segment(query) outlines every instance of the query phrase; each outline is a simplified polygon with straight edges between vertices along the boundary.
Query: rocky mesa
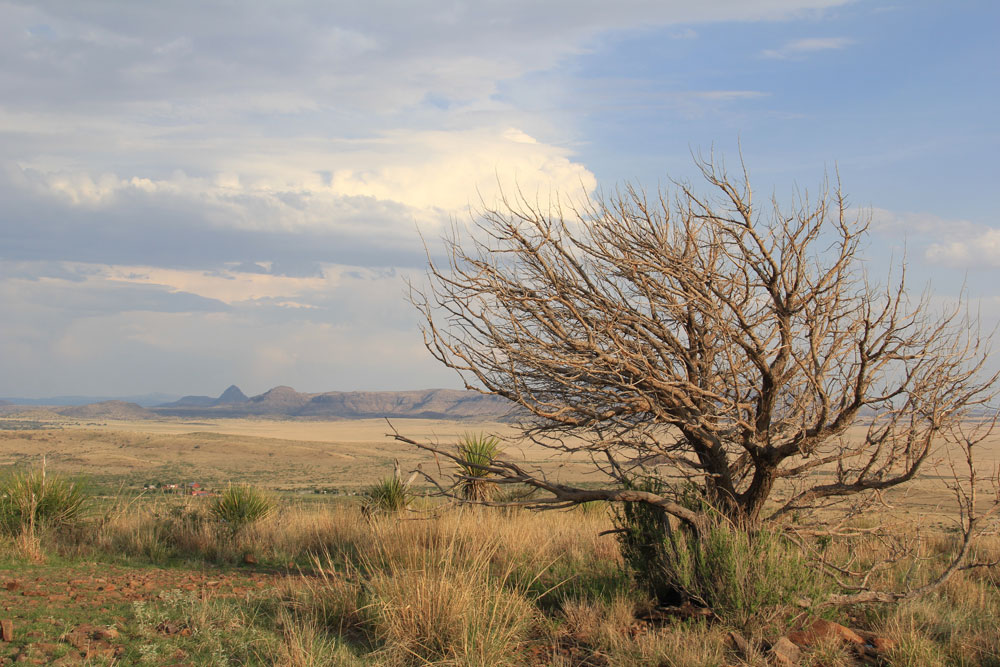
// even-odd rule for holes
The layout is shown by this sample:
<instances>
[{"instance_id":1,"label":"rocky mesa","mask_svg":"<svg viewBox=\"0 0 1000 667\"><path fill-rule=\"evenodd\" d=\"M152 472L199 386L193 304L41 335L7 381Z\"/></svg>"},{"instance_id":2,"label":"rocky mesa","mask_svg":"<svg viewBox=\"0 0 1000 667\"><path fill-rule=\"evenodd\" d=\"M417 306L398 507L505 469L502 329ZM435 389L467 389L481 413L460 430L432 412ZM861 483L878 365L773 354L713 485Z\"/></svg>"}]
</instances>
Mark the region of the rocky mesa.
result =
<instances>
[{"instance_id":1,"label":"rocky mesa","mask_svg":"<svg viewBox=\"0 0 1000 667\"><path fill-rule=\"evenodd\" d=\"M152 408L155 415L188 417L199 416L232 417L251 416L331 418L373 418L390 417L468 419L508 419L515 410L515 405L505 399L472 391L437 389L407 391L302 393L287 386L275 387L257 396L247 397L237 386L232 385L216 398L204 396L185 396L177 401Z\"/></svg>"}]
</instances>

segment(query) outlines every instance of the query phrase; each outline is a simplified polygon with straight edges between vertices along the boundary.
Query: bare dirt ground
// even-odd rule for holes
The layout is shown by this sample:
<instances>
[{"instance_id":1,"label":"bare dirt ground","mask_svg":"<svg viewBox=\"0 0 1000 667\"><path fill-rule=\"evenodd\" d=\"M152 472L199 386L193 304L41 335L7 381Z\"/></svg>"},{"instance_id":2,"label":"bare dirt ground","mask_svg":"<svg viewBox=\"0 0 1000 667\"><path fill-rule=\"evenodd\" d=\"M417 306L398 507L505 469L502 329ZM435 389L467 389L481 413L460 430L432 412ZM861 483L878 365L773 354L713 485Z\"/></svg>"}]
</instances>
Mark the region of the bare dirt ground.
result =
<instances>
[{"instance_id":1,"label":"bare dirt ground","mask_svg":"<svg viewBox=\"0 0 1000 667\"><path fill-rule=\"evenodd\" d=\"M42 665L127 664L135 655L125 655L126 646L160 643L176 646L159 664L189 665L182 641L192 635L192 628L180 615L167 613L162 609L164 602L177 604L197 600L239 598L273 587L283 575L254 571L188 570L124 567L106 564L78 563L73 565L0 572L0 613L12 631L12 636L0 644L0 664L21 663Z\"/></svg>"}]
</instances>

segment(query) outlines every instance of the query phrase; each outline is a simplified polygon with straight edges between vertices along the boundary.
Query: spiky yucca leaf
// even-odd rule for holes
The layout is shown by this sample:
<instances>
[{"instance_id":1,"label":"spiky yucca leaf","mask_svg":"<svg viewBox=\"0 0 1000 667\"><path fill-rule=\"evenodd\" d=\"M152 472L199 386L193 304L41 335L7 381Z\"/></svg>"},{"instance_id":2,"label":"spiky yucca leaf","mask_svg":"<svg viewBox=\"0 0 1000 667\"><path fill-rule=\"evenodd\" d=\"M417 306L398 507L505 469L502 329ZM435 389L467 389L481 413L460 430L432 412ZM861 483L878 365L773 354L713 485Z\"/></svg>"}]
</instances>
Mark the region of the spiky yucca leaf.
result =
<instances>
[{"instance_id":1,"label":"spiky yucca leaf","mask_svg":"<svg viewBox=\"0 0 1000 667\"><path fill-rule=\"evenodd\" d=\"M229 524L234 533L249 525L253 524L270 516L276 510L276 502L272 496L258 488L248 484L229 484L219 497L214 500L211 509L213 516Z\"/></svg>"},{"instance_id":2,"label":"spiky yucca leaf","mask_svg":"<svg viewBox=\"0 0 1000 667\"><path fill-rule=\"evenodd\" d=\"M408 508L414 498L408 482L403 480L398 473L398 469L393 476L384 478L367 488L363 493L365 500L364 512L368 515L381 514L392 514L400 512Z\"/></svg>"},{"instance_id":3,"label":"spiky yucca leaf","mask_svg":"<svg viewBox=\"0 0 1000 667\"><path fill-rule=\"evenodd\" d=\"M489 501L495 496L497 488L496 483L491 480L491 473L478 466L490 466L501 454L499 438L482 433L478 434L464 433L458 444L458 456L465 462L459 464L459 489L463 498L474 501Z\"/></svg>"},{"instance_id":4,"label":"spiky yucca leaf","mask_svg":"<svg viewBox=\"0 0 1000 667\"><path fill-rule=\"evenodd\" d=\"M0 521L8 532L17 533L36 525L68 525L82 518L86 510L87 495L80 483L58 474L47 474L43 465L41 469L13 472L0 481Z\"/></svg>"}]
</instances>

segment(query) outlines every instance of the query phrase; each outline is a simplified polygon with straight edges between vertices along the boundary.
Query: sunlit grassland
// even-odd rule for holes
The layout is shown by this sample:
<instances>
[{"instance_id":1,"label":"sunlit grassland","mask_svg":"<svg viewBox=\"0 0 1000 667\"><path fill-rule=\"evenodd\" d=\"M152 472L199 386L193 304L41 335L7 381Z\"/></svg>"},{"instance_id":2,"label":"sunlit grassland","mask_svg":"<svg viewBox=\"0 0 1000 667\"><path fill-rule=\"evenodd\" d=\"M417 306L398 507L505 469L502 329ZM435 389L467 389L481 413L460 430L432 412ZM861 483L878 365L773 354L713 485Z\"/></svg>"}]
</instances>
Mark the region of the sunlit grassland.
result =
<instances>
[{"instance_id":1,"label":"sunlit grassland","mask_svg":"<svg viewBox=\"0 0 1000 667\"><path fill-rule=\"evenodd\" d=\"M28 650L27 632L52 633L47 619L57 619L57 634L84 620L115 627L118 664L165 664L181 651L191 664L368 665L478 664L575 665L766 665L765 644L808 619L809 610L760 615L765 622L736 626L726 620L643 619L655 604L625 569L615 536L600 534L615 527L608 509L600 505L550 512L464 507L418 498L407 512L365 514L360 490L392 473L394 459L404 471L427 460L383 438L384 423L262 423L266 436L251 435L255 422L226 424L161 424L157 432L76 425L58 429L3 432L3 464L14 471L37 467L43 453L49 471L83 480L91 498L85 512L72 524L37 527L33 553L9 530L0 540L0 564L5 576L61 586L82 567L144 573L165 583L145 601L112 601L88 613L55 602L23 617L25 633L7 649ZM884 659L894 665L1000 665L1000 571L993 567L961 572L933 594L897 605L851 607L825 613L841 623L895 640L898 644ZM913 540L919 558L888 565L870 583L887 589L919 585L939 573L957 546L947 490L932 468L908 493L896 496L897 513L885 508L857 517L849 526L863 529L884 521ZM212 508L215 499L141 491L143 483L197 481L221 490L229 483L253 483L276 495L277 510L234 531ZM862 570L890 560L889 545L873 536L858 533L818 544L831 560ZM233 596L175 588L164 572L265 576L267 584ZM418 437L452 442L483 424L414 422ZM801 664L850 665L853 659L843 646L828 644L807 651ZM554 461L552 470L578 482L598 483L581 464ZM1000 537L988 534L978 541L976 559L1000 558ZM736 629L750 640L749 653L737 653L728 637ZM524 448L522 458L545 463L540 451ZM163 627L187 629L185 633L164 633ZM322 487L338 494L315 494Z\"/></svg>"}]
</instances>

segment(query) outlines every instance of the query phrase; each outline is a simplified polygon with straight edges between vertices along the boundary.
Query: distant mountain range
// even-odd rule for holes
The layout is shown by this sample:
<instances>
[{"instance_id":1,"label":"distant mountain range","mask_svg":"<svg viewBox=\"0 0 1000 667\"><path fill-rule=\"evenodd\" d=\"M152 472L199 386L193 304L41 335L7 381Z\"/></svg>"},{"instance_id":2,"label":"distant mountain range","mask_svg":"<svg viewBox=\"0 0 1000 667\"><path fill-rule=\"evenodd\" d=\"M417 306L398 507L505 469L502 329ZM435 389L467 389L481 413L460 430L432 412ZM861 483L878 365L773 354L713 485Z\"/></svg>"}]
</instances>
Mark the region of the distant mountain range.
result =
<instances>
[{"instance_id":1,"label":"distant mountain range","mask_svg":"<svg viewBox=\"0 0 1000 667\"><path fill-rule=\"evenodd\" d=\"M195 396L193 395L185 396L176 401L168 403L164 403L155 407L170 408L206 408L215 407L221 405L231 405L242 404L249 400L247 396L235 385L230 385L219 397L215 398L208 396Z\"/></svg>"},{"instance_id":2,"label":"distant mountain range","mask_svg":"<svg viewBox=\"0 0 1000 667\"><path fill-rule=\"evenodd\" d=\"M399 418L494 419L510 418L516 407L506 399L470 391L435 389L413 391L300 393L288 386L279 386L257 396L248 397L233 384L219 396L186 396L174 401L148 407L130 401L108 400L64 407L50 407L48 411L71 417L90 419L152 419L165 416L182 417L237 417L368 418L394 417ZM17 408L7 404L2 411L8 413ZM10 403L24 405L16 399L8 399ZM31 402L29 405L52 405Z\"/></svg>"},{"instance_id":3,"label":"distant mountain range","mask_svg":"<svg viewBox=\"0 0 1000 667\"><path fill-rule=\"evenodd\" d=\"M6 397L0 398L0 405L41 406L79 406L110 401L123 401L137 404L143 407L150 407L176 400L177 394L152 393L143 395L121 396L93 396L71 395L57 396L46 398Z\"/></svg>"}]
</instances>

